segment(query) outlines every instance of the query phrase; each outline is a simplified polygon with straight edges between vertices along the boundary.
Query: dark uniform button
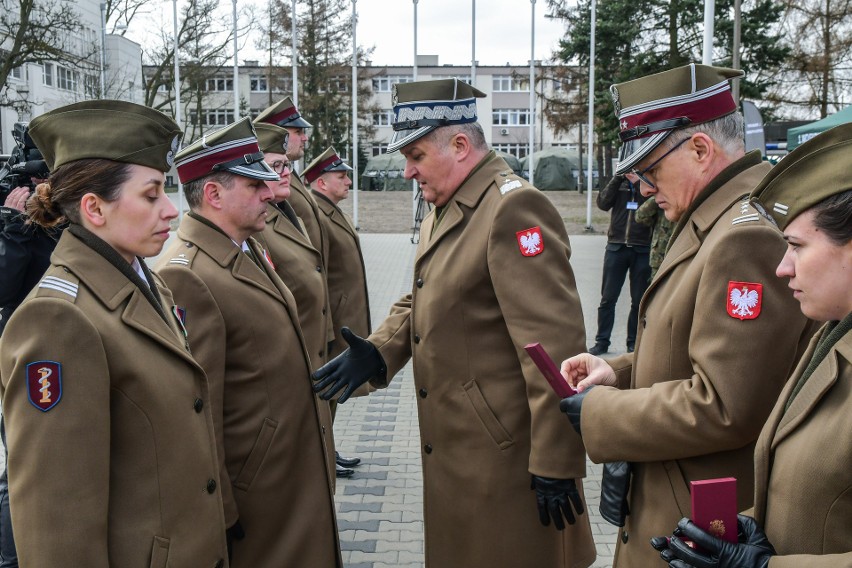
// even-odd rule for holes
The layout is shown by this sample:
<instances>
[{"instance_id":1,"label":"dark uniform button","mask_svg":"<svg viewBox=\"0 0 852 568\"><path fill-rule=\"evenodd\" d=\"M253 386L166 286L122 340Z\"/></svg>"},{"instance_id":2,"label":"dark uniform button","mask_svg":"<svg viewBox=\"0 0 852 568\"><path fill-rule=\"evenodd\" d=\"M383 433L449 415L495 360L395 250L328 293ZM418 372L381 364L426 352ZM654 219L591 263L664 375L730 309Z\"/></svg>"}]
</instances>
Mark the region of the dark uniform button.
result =
<instances>
[{"instance_id":1,"label":"dark uniform button","mask_svg":"<svg viewBox=\"0 0 852 568\"><path fill-rule=\"evenodd\" d=\"M643 316L641 321L643 329L646 327L646 318L647 317Z\"/></svg>"},{"instance_id":2,"label":"dark uniform button","mask_svg":"<svg viewBox=\"0 0 852 568\"><path fill-rule=\"evenodd\" d=\"M431 454L433 449L431 445L430 444L426 444L424 448L425 453L430 454Z\"/></svg>"},{"instance_id":3,"label":"dark uniform button","mask_svg":"<svg viewBox=\"0 0 852 568\"><path fill-rule=\"evenodd\" d=\"M427 390L425 388L421 388L418 392L419 392L419 396L422 398L426 398L428 394Z\"/></svg>"},{"instance_id":4,"label":"dark uniform button","mask_svg":"<svg viewBox=\"0 0 852 568\"><path fill-rule=\"evenodd\" d=\"M219 559L215 565L215 567L213 568L223 568L224 566L224 559Z\"/></svg>"},{"instance_id":5,"label":"dark uniform button","mask_svg":"<svg viewBox=\"0 0 852 568\"><path fill-rule=\"evenodd\" d=\"M209 479L207 483L206 488L207 492L211 494L215 492L217 485L215 480L213 479Z\"/></svg>"},{"instance_id":6,"label":"dark uniform button","mask_svg":"<svg viewBox=\"0 0 852 568\"><path fill-rule=\"evenodd\" d=\"M324 354L324 351L320 351L318 354L319 357L322 358Z\"/></svg>"},{"instance_id":7,"label":"dark uniform button","mask_svg":"<svg viewBox=\"0 0 852 568\"><path fill-rule=\"evenodd\" d=\"M316 269L318 272L322 272L322 268L319 264L317 267L316 265Z\"/></svg>"},{"instance_id":8,"label":"dark uniform button","mask_svg":"<svg viewBox=\"0 0 852 568\"><path fill-rule=\"evenodd\" d=\"M196 413L200 413L202 411L204 404L202 399L198 398L194 401L193 407Z\"/></svg>"},{"instance_id":9,"label":"dark uniform button","mask_svg":"<svg viewBox=\"0 0 852 568\"><path fill-rule=\"evenodd\" d=\"M186 248L192 248L193 244L189 242L185 243Z\"/></svg>"},{"instance_id":10,"label":"dark uniform button","mask_svg":"<svg viewBox=\"0 0 852 568\"><path fill-rule=\"evenodd\" d=\"M623 530L622 532L621 539L622 543L625 544L628 542L629 536L627 530Z\"/></svg>"},{"instance_id":11,"label":"dark uniform button","mask_svg":"<svg viewBox=\"0 0 852 568\"><path fill-rule=\"evenodd\" d=\"M421 340L419 334L415 334L414 338L414 342L415 344L419 344Z\"/></svg>"},{"instance_id":12,"label":"dark uniform button","mask_svg":"<svg viewBox=\"0 0 852 568\"><path fill-rule=\"evenodd\" d=\"M323 308L321 313L323 314L321 315L326 315L327 313L327 312L326 308Z\"/></svg>"},{"instance_id":13,"label":"dark uniform button","mask_svg":"<svg viewBox=\"0 0 852 568\"><path fill-rule=\"evenodd\" d=\"M418 278L416 282L416 286L419 288L422 288L424 283L423 279L422 278Z\"/></svg>"}]
</instances>

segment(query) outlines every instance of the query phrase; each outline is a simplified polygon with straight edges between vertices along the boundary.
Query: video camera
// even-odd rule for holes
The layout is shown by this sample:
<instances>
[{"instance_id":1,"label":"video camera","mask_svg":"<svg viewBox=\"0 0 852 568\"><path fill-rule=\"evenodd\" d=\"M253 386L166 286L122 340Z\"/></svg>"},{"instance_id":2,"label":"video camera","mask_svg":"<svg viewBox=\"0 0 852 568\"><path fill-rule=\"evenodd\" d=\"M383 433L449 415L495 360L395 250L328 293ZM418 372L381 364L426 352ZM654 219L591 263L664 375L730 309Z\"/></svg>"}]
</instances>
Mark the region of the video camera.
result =
<instances>
[{"instance_id":1,"label":"video camera","mask_svg":"<svg viewBox=\"0 0 852 568\"><path fill-rule=\"evenodd\" d=\"M32 191L36 188L30 178L45 179L49 177L49 170L39 150L28 133L28 123L15 123L12 132L16 145L11 154L8 161L0 169L0 206L4 203L9 193L17 187L26 186Z\"/></svg>"}]
</instances>

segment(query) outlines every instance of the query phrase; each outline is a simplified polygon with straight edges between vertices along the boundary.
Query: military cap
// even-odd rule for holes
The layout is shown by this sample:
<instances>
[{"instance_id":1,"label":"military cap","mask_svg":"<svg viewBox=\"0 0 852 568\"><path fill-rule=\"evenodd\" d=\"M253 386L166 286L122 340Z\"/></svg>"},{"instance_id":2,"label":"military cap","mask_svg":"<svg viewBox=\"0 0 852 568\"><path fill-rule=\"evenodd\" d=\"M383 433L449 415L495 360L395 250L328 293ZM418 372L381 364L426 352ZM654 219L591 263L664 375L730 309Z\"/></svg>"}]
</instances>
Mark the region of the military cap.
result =
<instances>
[{"instance_id":1,"label":"military cap","mask_svg":"<svg viewBox=\"0 0 852 568\"><path fill-rule=\"evenodd\" d=\"M676 130L710 121L735 112L738 106L731 93L730 80L743 76L744 72L738 70L694 64L688 65L615 85L610 87L615 113L619 121L621 145L619 161L616 166L616 174L624 174L630 170Z\"/></svg>"},{"instance_id":2,"label":"military cap","mask_svg":"<svg viewBox=\"0 0 852 568\"><path fill-rule=\"evenodd\" d=\"M781 230L800 214L829 197L852 189L852 177L848 176L852 155L852 123L847 123L830 129L811 139L795 149L770 171L752 192L750 199L761 210L772 217Z\"/></svg>"},{"instance_id":3,"label":"military cap","mask_svg":"<svg viewBox=\"0 0 852 568\"><path fill-rule=\"evenodd\" d=\"M258 140L258 144L261 151L265 153L269 152L282 154L286 154L289 133L286 129L267 123L255 123L254 126Z\"/></svg>"},{"instance_id":4,"label":"military cap","mask_svg":"<svg viewBox=\"0 0 852 568\"><path fill-rule=\"evenodd\" d=\"M182 183L187 183L201 178L212 173L226 171L239 176L263 180L276 181L281 178L266 163L258 145L258 140L250 119L247 117L210 134L207 134L179 152L176 157L178 175Z\"/></svg>"},{"instance_id":5,"label":"military cap","mask_svg":"<svg viewBox=\"0 0 852 568\"><path fill-rule=\"evenodd\" d=\"M457 78L446 79L393 84L393 135L387 149L390 154L422 137L441 126L473 122L477 121L476 104L475 99L486 97L484 93Z\"/></svg>"},{"instance_id":6,"label":"military cap","mask_svg":"<svg viewBox=\"0 0 852 568\"><path fill-rule=\"evenodd\" d=\"M145 106L118 100L91 100L64 106L39 116L29 123L29 134L38 148L51 171L64 164L81 159L104 159L145 166L165 172L173 166L182 133L175 121L161 112Z\"/></svg>"},{"instance_id":7,"label":"military cap","mask_svg":"<svg viewBox=\"0 0 852 568\"><path fill-rule=\"evenodd\" d=\"M260 113L254 121L255 124L266 123L288 128L310 128L313 126L302 118L298 110L292 101L290 97L286 98L270 106Z\"/></svg>"},{"instance_id":8,"label":"military cap","mask_svg":"<svg viewBox=\"0 0 852 568\"><path fill-rule=\"evenodd\" d=\"M303 176L308 183L312 183L324 173L336 171L350 171L353 169L345 163L339 156L333 147L329 147L319 156L312 161L304 170Z\"/></svg>"}]
</instances>

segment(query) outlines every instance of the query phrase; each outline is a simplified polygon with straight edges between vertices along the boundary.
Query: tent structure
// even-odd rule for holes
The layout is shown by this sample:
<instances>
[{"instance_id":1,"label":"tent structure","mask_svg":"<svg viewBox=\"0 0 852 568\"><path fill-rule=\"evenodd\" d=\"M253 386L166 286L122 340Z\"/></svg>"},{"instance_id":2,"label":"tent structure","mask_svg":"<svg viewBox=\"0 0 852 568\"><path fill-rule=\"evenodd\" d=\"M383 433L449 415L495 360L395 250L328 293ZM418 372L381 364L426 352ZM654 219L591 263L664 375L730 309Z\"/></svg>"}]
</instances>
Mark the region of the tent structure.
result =
<instances>
[{"instance_id":1,"label":"tent structure","mask_svg":"<svg viewBox=\"0 0 852 568\"><path fill-rule=\"evenodd\" d=\"M578 190L577 176L580 168L578 151L570 151L565 148L550 148L534 152L534 185L541 190ZM529 158L525 157L521 162L521 167L524 171L528 170Z\"/></svg>"},{"instance_id":2,"label":"tent structure","mask_svg":"<svg viewBox=\"0 0 852 568\"><path fill-rule=\"evenodd\" d=\"M521 175L522 168L521 165L521 161L517 157L512 154L498 150L496 153L499 157L503 158L516 175Z\"/></svg>"},{"instance_id":3,"label":"tent structure","mask_svg":"<svg viewBox=\"0 0 852 568\"><path fill-rule=\"evenodd\" d=\"M411 181L405 179L403 173L405 166L405 158L397 152L375 156L369 159L362 175L360 189L368 191L376 191L411 190Z\"/></svg>"},{"instance_id":4,"label":"tent structure","mask_svg":"<svg viewBox=\"0 0 852 568\"><path fill-rule=\"evenodd\" d=\"M839 125L852 122L852 104L838 112L818 121L810 123L794 128L789 129L787 133L787 152L791 151L803 143L821 133L829 129Z\"/></svg>"}]
</instances>

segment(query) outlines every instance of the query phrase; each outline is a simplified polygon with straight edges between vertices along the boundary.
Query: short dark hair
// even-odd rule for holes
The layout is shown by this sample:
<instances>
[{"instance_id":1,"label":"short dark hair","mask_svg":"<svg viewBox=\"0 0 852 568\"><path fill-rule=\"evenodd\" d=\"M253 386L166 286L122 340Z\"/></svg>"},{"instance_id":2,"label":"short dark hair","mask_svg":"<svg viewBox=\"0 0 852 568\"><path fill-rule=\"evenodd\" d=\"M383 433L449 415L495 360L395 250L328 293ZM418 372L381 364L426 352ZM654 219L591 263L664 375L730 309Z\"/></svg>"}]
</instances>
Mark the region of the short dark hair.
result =
<instances>
[{"instance_id":1,"label":"short dark hair","mask_svg":"<svg viewBox=\"0 0 852 568\"><path fill-rule=\"evenodd\" d=\"M189 182L184 185L184 192L190 209L194 211L198 210L203 200L203 189L205 184L209 181L214 181L222 185L227 189L231 189L234 184L234 174L227 172L215 172L193 181Z\"/></svg>"},{"instance_id":2,"label":"short dark hair","mask_svg":"<svg viewBox=\"0 0 852 568\"><path fill-rule=\"evenodd\" d=\"M814 214L814 225L820 230L824 232L829 239L839 246L844 246L852 240L852 188L827 198L812 207Z\"/></svg>"}]
</instances>

